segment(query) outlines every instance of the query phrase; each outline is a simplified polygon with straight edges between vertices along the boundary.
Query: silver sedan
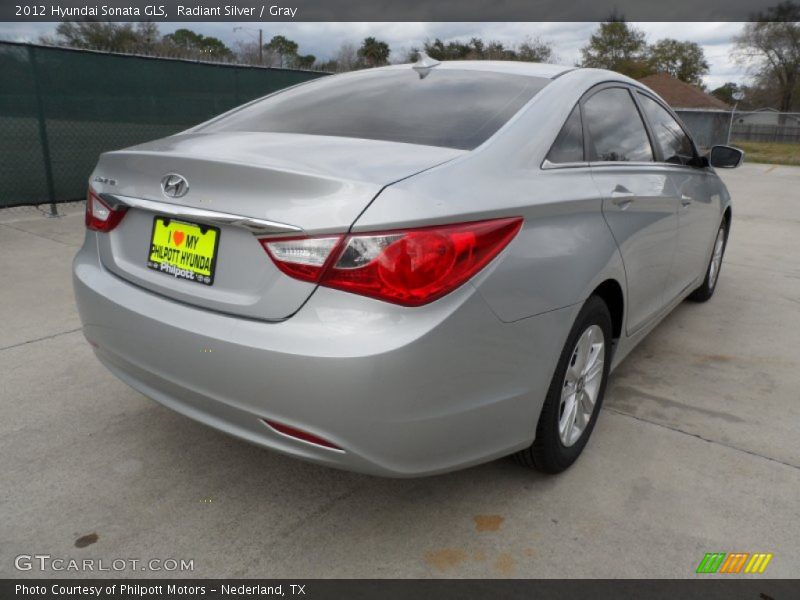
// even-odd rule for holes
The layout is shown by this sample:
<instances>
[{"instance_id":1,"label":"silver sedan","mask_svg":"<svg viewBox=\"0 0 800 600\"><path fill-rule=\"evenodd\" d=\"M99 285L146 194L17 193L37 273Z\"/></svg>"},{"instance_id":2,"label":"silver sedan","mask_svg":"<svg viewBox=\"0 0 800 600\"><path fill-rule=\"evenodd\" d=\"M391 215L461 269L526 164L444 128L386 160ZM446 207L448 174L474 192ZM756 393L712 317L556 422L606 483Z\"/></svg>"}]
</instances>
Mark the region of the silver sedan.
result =
<instances>
[{"instance_id":1,"label":"silver sedan","mask_svg":"<svg viewBox=\"0 0 800 600\"><path fill-rule=\"evenodd\" d=\"M101 156L89 183L85 243L74 260L74 287L84 333L100 361L117 377L161 404L217 429L277 451L330 466L381 475L410 476L439 473L515 454L522 463L553 474L567 468L581 453L596 422L610 371L684 298L707 301L715 291L731 220L730 196L713 167L736 167L744 157L738 149L719 145L703 155L672 110L651 90L614 72L549 65L484 61L439 63L423 56L419 62L322 78L264 97L177 135Z\"/></svg>"}]
</instances>

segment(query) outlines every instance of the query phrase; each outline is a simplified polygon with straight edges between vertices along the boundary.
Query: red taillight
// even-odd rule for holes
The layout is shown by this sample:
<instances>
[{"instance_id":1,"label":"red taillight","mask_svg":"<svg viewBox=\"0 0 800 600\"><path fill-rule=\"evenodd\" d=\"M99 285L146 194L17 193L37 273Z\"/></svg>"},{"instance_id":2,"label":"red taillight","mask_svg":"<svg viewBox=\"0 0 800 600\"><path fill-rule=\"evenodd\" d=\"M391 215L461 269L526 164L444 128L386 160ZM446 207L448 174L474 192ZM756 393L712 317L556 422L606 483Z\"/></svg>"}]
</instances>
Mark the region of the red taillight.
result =
<instances>
[{"instance_id":1,"label":"red taillight","mask_svg":"<svg viewBox=\"0 0 800 600\"><path fill-rule=\"evenodd\" d=\"M314 444L328 448L338 450L342 449L331 442L330 442L322 438L296 428L292 427L273 421L264 419L264 422L271 428L278 432L291 437Z\"/></svg>"},{"instance_id":2,"label":"red taillight","mask_svg":"<svg viewBox=\"0 0 800 600\"><path fill-rule=\"evenodd\" d=\"M112 230L117 226L124 216L126 209L122 208L114 210L107 204L89 187L86 204L85 221L86 227L91 230L103 232L107 232Z\"/></svg>"},{"instance_id":3,"label":"red taillight","mask_svg":"<svg viewBox=\"0 0 800 600\"><path fill-rule=\"evenodd\" d=\"M376 298L405 306L419 306L444 296L471 278L489 262L515 237L522 225L522 218L507 218L435 227L353 235L260 241L279 268L290 276L329 287Z\"/></svg>"}]
</instances>

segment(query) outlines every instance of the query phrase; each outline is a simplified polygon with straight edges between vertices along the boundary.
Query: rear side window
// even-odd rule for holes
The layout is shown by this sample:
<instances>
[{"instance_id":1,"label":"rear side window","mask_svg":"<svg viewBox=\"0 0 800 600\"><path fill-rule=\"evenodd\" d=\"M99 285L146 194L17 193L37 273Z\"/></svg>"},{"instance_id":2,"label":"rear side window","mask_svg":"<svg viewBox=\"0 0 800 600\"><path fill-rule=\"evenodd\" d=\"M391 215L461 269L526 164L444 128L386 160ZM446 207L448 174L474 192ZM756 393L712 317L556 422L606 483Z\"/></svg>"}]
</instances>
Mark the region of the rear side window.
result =
<instances>
[{"instance_id":1,"label":"rear side window","mask_svg":"<svg viewBox=\"0 0 800 600\"><path fill-rule=\"evenodd\" d=\"M564 163L584 162L584 141L581 118L580 106L576 105L561 130L547 156L548 161L555 164Z\"/></svg>"},{"instance_id":2,"label":"rear side window","mask_svg":"<svg viewBox=\"0 0 800 600\"><path fill-rule=\"evenodd\" d=\"M678 122L660 105L650 97L639 93L638 96L640 100L645 114L651 125L655 140L661 152L665 162L684 165L689 163L694 156L693 144Z\"/></svg>"},{"instance_id":3,"label":"rear side window","mask_svg":"<svg viewBox=\"0 0 800 600\"><path fill-rule=\"evenodd\" d=\"M583 114L589 137L590 161L609 161L640 162L653 161L652 148L644 124L629 92L622 88L608 88L597 92L584 102Z\"/></svg>"},{"instance_id":4,"label":"rear side window","mask_svg":"<svg viewBox=\"0 0 800 600\"><path fill-rule=\"evenodd\" d=\"M410 67L386 70L374 70L339 76L325 77L264 99L209 124L199 130L208 132L225 131L272 132L351 137L447 147L470 150L484 142L502 126L548 83L549 79L483 71L432 68L424 78Z\"/></svg>"}]
</instances>

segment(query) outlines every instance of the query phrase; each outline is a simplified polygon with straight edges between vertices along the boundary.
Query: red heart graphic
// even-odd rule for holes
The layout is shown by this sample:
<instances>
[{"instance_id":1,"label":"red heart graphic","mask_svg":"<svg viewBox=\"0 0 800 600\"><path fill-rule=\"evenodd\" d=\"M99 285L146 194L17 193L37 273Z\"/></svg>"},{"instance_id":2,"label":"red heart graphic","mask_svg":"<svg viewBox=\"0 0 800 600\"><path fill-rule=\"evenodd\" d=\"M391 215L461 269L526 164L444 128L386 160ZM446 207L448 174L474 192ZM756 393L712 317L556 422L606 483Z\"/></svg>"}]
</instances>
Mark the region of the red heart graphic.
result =
<instances>
[{"instance_id":1,"label":"red heart graphic","mask_svg":"<svg viewBox=\"0 0 800 600\"><path fill-rule=\"evenodd\" d=\"M184 240L185 236L183 232L179 231L174 231L172 234L173 241L176 246L180 246Z\"/></svg>"}]
</instances>

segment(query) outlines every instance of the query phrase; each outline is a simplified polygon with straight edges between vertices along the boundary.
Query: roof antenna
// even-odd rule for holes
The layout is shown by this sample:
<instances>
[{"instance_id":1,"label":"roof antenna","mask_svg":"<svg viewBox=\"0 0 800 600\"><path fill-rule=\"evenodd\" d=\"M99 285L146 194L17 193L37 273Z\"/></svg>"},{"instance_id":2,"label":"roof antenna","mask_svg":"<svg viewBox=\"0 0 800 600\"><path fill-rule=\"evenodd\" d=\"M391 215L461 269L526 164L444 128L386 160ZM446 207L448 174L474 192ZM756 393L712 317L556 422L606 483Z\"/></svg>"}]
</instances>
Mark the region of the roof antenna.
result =
<instances>
[{"instance_id":1,"label":"roof antenna","mask_svg":"<svg viewBox=\"0 0 800 600\"><path fill-rule=\"evenodd\" d=\"M440 64L440 62L430 57L423 51L418 51L418 56L417 60L412 67L419 75L420 79L424 79L430 72L432 68Z\"/></svg>"}]
</instances>

